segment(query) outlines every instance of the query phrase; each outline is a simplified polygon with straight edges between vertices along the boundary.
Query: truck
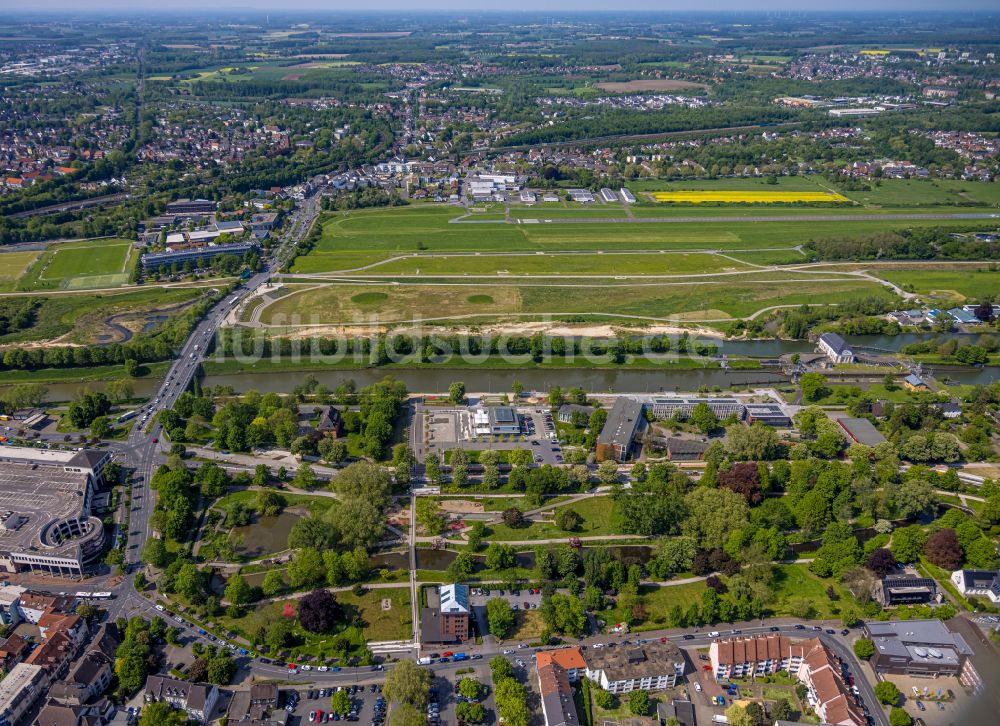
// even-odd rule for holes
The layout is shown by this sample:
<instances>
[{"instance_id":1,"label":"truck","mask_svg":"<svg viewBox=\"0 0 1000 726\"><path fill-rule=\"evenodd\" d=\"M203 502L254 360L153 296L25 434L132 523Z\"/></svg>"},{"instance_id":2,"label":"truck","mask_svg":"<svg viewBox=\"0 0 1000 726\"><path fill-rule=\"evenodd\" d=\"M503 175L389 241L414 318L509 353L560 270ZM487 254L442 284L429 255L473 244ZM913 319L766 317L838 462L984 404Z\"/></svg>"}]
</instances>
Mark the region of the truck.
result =
<instances>
[{"instance_id":1,"label":"truck","mask_svg":"<svg viewBox=\"0 0 1000 726\"><path fill-rule=\"evenodd\" d=\"M418 658L417 663L419 665L429 665L433 662L431 658L426 656Z\"/></svg>"},{"instance_id":2,"label":"truck","mask_svg":"<svg viewBox=\"0 0 1000 726\"><path fill-rule=\"evenodd\" d=\"M453 657L453 661L456 662L467 660L469 656L463 652L458 652Z\"/></svg>"}]
</instances>

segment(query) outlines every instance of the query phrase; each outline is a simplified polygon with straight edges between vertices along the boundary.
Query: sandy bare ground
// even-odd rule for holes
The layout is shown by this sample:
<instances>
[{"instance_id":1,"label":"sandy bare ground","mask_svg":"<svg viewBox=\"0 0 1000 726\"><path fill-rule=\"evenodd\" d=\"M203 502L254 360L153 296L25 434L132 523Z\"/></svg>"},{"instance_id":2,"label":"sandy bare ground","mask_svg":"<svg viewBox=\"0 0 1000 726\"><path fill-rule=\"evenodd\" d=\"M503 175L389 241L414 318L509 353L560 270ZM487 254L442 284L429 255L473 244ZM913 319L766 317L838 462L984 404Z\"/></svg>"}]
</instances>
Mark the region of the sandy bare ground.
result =
<instances>
[{"instance_id":1,"label":"sandy bare ground","mask_svg":"<svg viewBox=\"0 0 1000 726\"><path fill-rule=\"evenodd\" d=\"M666 92L699 88L700 89L708 88L705 84L675 79L639 79L625 82L608 82L595 84L596 88L615 93L632 93L645 91L658 92Z\"/></svg>"},{"instance_id":2,"label":"sandy bare ground","mask_svg":"<svg viewBox=\"0 0 1000 726\"><path fill-rule=\"evenodd\" d=\"M462 514L485 513L485 509L481 503L467 500L444 500L439 502L440 509L449 514Z\"/></svg>"}]
</instances>

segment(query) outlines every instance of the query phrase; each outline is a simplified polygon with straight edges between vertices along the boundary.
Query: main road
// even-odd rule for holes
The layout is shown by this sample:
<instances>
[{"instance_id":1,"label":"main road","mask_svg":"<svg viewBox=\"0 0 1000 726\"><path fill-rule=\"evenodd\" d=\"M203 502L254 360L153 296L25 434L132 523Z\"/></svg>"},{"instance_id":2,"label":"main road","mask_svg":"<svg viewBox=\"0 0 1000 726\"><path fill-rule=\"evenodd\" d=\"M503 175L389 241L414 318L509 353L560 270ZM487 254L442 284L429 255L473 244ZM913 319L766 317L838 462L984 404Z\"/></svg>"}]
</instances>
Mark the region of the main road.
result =
<instances>
[{"instance_id":1,"label":"main road","mask_svg":"<svg viewBox=\"0 0 1000 726\"><path fill-rule=\"evenodd\" d=\"M206 354L215 333L230 312L238 305L240 300L267 282L271 276L279 271L295 243L310 229L318 213L318 200L313 196L308 198L292 214L275 253L264 270L247 280L241 287L217 302L194 328L167 372L159 389L140 410L141 420L134 425L124 446L116 447L123 456L123 465L133 470L133 489L126 557L130 572L140 561L141 551L152 533L150 519L155 503L155 493L148 487L153 471L165 460L158 447L163 427L157 419L158 412L173 406L180 394L187 390ZM130 595L137 595L131 587L129 579L123 585Z\"/></svg>"}]
</instances>

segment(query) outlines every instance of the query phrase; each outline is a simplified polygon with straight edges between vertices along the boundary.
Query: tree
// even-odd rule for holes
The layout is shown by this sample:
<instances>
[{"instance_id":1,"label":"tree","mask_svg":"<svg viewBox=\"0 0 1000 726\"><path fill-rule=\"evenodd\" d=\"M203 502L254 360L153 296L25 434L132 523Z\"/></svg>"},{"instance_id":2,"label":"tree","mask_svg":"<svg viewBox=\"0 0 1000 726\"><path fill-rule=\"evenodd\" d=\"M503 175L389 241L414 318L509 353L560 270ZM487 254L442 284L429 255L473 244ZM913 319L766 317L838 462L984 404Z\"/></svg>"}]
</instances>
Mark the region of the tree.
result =
<instances>
[{"instance_id":1,"label":"tree","mask_svg":"<svg viewBox=\"0 0 1000 726\"><path fill-rule=\"evenodd\" d=\"M897 707L893 707L890 712L889 719L891 726L910 726L914 723L912 717L904 709Z\"/></svg>"},{"instance_id":2,"label":"tree","mask_svg":"<svg viewBox=\"0 0 1000 726\"><path fill-rule=\"evenodd\" d=\"M504 510L501 516L504 524L511 528L519 528L524 522L524 516L521 510L516 507L511 507L505 510Z\"/></svg>"},{"instance_id":3,"label":"tree","mask_svg":"<svg viewBox=\"0 0 1000 726\"><path fill-rule=\"evenodd\" d=\"M776 458L781 449L777 433L775 429L758 422L749 427L743 424L737 424L727 427L725 447L731 459L741 461L764 461Z\"/></svg>"},{"instance_id":4,"label":"tree","mask_svg":"<svg viewBox=\"0 0 1000 726\"><path fill-rule=\"evenodd\" d=\"M891 552L899 562L908 563L916 561L923 549L926 539L926 535L918 525L913 525L897 529L893 532L890 547Z\"/></svg>"},{"instance_id":5,"label":"tree","mask_svg":"<svg viewBox=\"0 0 1000 726\"><path fill-rule=\"evenodd\" d=\"M719 423L718 419L707 403L701 402L693 408L691 415L691 422L703 433L707 434L711 433L718 427Z\"/></svg>"},{"instance_id":6,"label":"tree","mask_svg":"<svg viewBox=\"0 0 1000 726\"><path fill-rule=\"evenodd\" d=\"M306 586L320 583L325 579L326 571L321 555L316 549L304 548L297 552L287 566L287 574L292 587L297 589Z\"/></svg>"},{"instance_id":7,"label":"tree","mask_svg":"<svg viewBox=\"0 0 1000 726\"><path fill-rule=\"evenodd\" d=\"M694 537L703 549L722 547L726 542L731 532L744 529L748 524L749 508L744 497L727 489L711 489L698 487L683 497L689 514L682 524L682 531L687 535Z\"/></svg>"},{"instance_id":8,"label":"tree","mask_svg":"<svg viewBox=\"0 0 1000 726\"><path fill-rule=\"evenodd\" d=\"M881 577L884 577L894 571L897 567L898 563L895 557L890 550L883 548L879 548L872 551L865 563L865 567Z\"/></svg>"},{"instance_id":9,"label":"tree","mask_svg":"<svg viewBox=\"0 0 1000 726\"><path fill-rule=\"evenodd\" d=\"M555 523L558 528L564 531L577 531L582 526L583 518L574 510L568 507L557 510L555 517Z\"/></svg>"},{"instance_id":10,"label":"tree","mask_svg":"<svg viewBox=\"0 0 1000 726\"><path fill-rule=\"evenodd\" d=\"M800 376L799 382L803 393L804 400L810 403L815 402L829 394L829 390L826 386L827 380L823 374L817 373L806 373Z\"/></svg>"},{"instance_id":11,"label":"tree","mask_svg":"<svg viewBox=\"0 0 1000 726\"><path fill-rule=\"evenodd\" d=\"M226 599L233 605L244 605L252 600L253 590L240 573L236 573L230 577L227 583L224 594Z\"/></svg>"},{"instance_id":12,"label":"tree","mask_svg":"<svg viewBox=\"0 0 1000 726\"><path fill-rule=\"evenodd\" d=\"M475 701L479 699L482 687L480 683L473 678L465 677L459 683L459 693L466 698L472 701Z\"/></svg>"},{"instance_id":13,"label":"tree","mask_svg":"<svg viewBox=\"0 0 1000 726\"><path fill-rule=\"evenodd\" d=\"M90 424L91 435L97 438L104 438L111 433L112 427L109 419L105 416L97 416Z\"/></svg>"},{"instance_id":14,"label":"tree","mask_svg":"<svg viewBox=\"0 0 1000 726\"><path fill-rule=\"evenodd\" d=\"M466 394L466 388L464 382L453 382L449 387L449 400L455 405L460 405L464 402Z\"/></svg>"},{"instance_id":15,"label":"tree","mask_svg":"<svg viewBox=\"0 0 1000 726\"><path fill-rule=\"evenodd\" d=\"M433 486L440 486L443 481L443 473L441 468L440 459L437 454L431 453L425 457L425 476L427 483Z\"/></svg>"},{"instance_id":16,"label":"tree","mask_svg":"<svg viewBox=\"0 0 1000 726\"><path fill-rule=\"evenodd\" d=\"M472 724L478 724L483 723L486 719L486 711L483 705L479 703L461 702L456 705L456 718L461 721Z\"/></svg>"},{"instance_id":17,"label":"tree","mask_svg":"<svg viewBox=\"0 0 1000 726\"><path fill-rule=\"evenodd\" d=\"M629 696L629 711L634 715L639 716L643 716L647 715L649 708L649 696L647 690L639 689L631 692Z\"/></svg>"},{"instance_id":18,"label":"tree","mask_svg":"<svg viewBox=\"0 0 1000 726\"><path fill-rule=\"evenodd\" d=\"M898 688L891 681L883 680L874 686L874 692L878 700L882 703L888 705L893 705L898 703L901 694Z\"/></svg>"},{"instance_id":19,"label":"tree","mask_svg":"<svg viewBox=\"0 0 1000 726\"><path fill-rule=\"evenodd\" d=\"M779 698L771 708L770 715L772 721L791 721L796 715L788 699L784 698Z\"/></svg>"},{"instance_id":20,"label":"tree","mask_svg":"<svg viewBox=\"0 0 1000 726\"><path fill-rule=\"evenodd\" d=\"M313 633L329 632L343 615L343 610L332 592L324 589L318 589L301 598L298 610L299 622L303 629Z\"/></svg>"},{"instance_id":21,"label":"tree","mask_svg":"<svg viewBox=\"0 0 1000 726\"><path fill-rule=\"evenodd\" d=\"M209 660L207 671L207 677L209 682L216 685L228 685L231 681L236 671L236 664L228 652L223 650Z\"/></svg>"},{"instance_id":22,"label":"tree","mask_svg":"<svg viewBox=\"0 0 1000 726\"><path fill-rule=\"evenodd\" d=\"M137 726L187 726L188 718L185 712L174 708L165 701L155 701L144 705Z\"/></svg>"},{"instance_id":23,"label":"tree","mask_svg":"<svg viewBox=\"0 0 1000 726\"><path fill-rule=\"evenodd\" d=\"M318 453L324 462L335 464L343 463L348 457L349 451L347 443L340 439L322 438L317 446Z\"/></svg>"},{"instance_id":24,"label":"tree","mask_svg":"<svg viewBox=\"0 0 1000 726\"><path fill-rule=\"evenodd\" d=\"M406 443L400 443L393 447L393 451L392 464L396 483L402 486L409 486L411 480L412 470L416 463L416 458L411 448Z\"/></svg>"},{"instance_id":25,"label":"tree","mask_svg":"<svg viewBox=\"0 0 1000 726\"><path fill-rule=\"evenodd\" d=\"M558 632L579 637L585 632L587 621L582 602L578 596L557 593L544 598L539 609L544 623L552 630Z\"/></svg>"},{"instance_id":26,"label":"tree","mask_svg":"<svg viewBox=\"0 0 1000 726\"><path fill-rule=\"evenodd\" d=\"M601 688L593 688L592 691L596 703L601 709L609 710L614 707L615 697L612 693Z\"/></svg>"},{"instance_id":27,"label":"tree","mask_svg":"<svg viewBox=\"0 0 1000 726\"><path fill-rule=\"evenodd\" d=\"M619 481L619 475L617 462L610 460L600 462L597 472L598 480L603 484L607 485L614 484Z\"/></svg>"},{"instance_id":28,"label":"tree","mask_svg":"<svg viewBox=\"0 0 1000 726\"><path fill-rule=\"evenodd\" d=\"M954 530L949 528L934 533L929 536L923 548L924 555L934 564L944 569L951 571L959 568L964 558L964 553Z\"/></svg>"},{"instance_id":29,"label":"tree","mask_svg":"<svg viewBox=\"0 0 1000 726\"><path fill-rule=\"evenodd\" d=\"M511 546L497 542L492 542L488 547L485 553L485 564L489 569L498 570L504 570L514 567L516 561L514 549Z\"/></svg>"},{"instance_id":30,"label":"tree","mask_svg":"<svg viewBox=\"0 0 1000 726\"><path fill-rule=\"evenodd\" d=\"M486 603L487 619L489 624L490 632L498 639L502 640L506 638L513 629L516 621L514 612L506 599L502 598L492 598Z\"/></svg>"},{"instance_id":31,"label":"tree","mask_svg":"<svg viewBox=\"0 0 1000 726\"><path fill-rule=\"evenodd\" d=\"M514 678L514 672L513 667L507 659L500 655L496 655L490 660L489 665L494 683L504 679L510 679Z\"/></svg>"},{"instance_id":32,"label":"tree","mask_svg":"<svg viewBox=\"0 0 1000 726\"><path fill-rule=\"evenodd\" d=\"M763 494L761 490L760 476L758 468L753 462L744 462L732 465L729 469L720 471L717 476L719 485L724 487L744 497L751 506L759 504L763 501Z\"/></svg>"},{"instance_id":33,"label":"tree","mask_svg":"<svg viewBox=\"0 0 1000 726\"><path fill-rule=\"evenodd\" d=\"M153 538L148 540L143 549L142 558L146 562L160 568L166 567L174 558L167 549L163 540L158 538Z\"/></svg>"},{"instance_id":34,"label":"tree","mask_svg":"<svg viewBox=\"0 0 1000 726\"><path fill-rule=\"evenodd\" d=\"M861 638L854 642L853 650L856 656L861 659L870 659L875 653L875 647L873 641L867 638Z\"/></svg>"},{"instance_id":35,"label":"tree","mask_svg":"<svg viewBox=\"0 0 1000 726\"><path fill-rule=\"evenodd\" d=\"M342 716L347 714L350 711L352 703L350 698L345 690L341 689L335 692L331 698L331 703L330 707L332 712L336 713Z\"/></svg>"},{"instance_id":36,"label":"tree","mask_svg":"<svg viewBox=\"0 0 1000 726\"><path fill-rule=\"evenodd\" d=\"M262 582L261 587L263 594L268 597L273 597L284 591L285 585L281 572L274 570L270 570L265 575Z\"/></svg>"},{"instance_id":37,"label":"tree","mask_svg":"<svg viewBox=\"0 0 1000 726\"><path fill-rule=\"evenodd\" d=\"M429 689L431 684L432 676L431 672L421 668L412 660L402 660L390 670L385 680L383 694L386 700L409 704L421 710L427 705Z\"/></svg>"},{"instance_id":38,"label":"tree","mask_svg":"<svg viewBox=\"0 0 1000 726\"><path fill-rule=\"evenodd\" d=\"M515 399L519 399L521 396L524 389L523 385L518 379L514 379L511 386L511 390L513 395Z\"/></svg>"}]
</instances>

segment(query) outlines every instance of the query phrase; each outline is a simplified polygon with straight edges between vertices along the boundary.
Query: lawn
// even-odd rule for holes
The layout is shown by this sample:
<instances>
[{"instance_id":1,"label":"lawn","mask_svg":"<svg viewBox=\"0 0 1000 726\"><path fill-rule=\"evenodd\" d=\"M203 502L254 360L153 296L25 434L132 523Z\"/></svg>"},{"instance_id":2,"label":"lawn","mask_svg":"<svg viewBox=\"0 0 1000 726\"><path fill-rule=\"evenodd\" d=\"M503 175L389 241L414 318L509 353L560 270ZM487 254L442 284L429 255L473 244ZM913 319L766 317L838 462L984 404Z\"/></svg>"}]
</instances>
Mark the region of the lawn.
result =
<instances>
[{"instance_id":1,"label":"lawn","mask_svg":"<svg viewBox=\"0 0 1000 726\"><path fill-rule=\"evenodd\" d=\"M616 534L611 525L612 501L610 497L592 497L559 507L554 507L539 515L534 515L535 519L543 519L548 521L534 521L530 525L514 529L502 524L491 525L487 540L509 541L566 538L574 536L595 536ZM548 511L556 512L562 509L572 509L584 519L580 529L570 532L559 529L548 515Z\"/></svg>"},{"instance_id":2,"label":"lawn","mask_svg":"<svg viewBox=\"0 0 1000 726\"><path fill-rule=\"evenodd\" d=\"M844 195L867 206L874 205L885 207L971 205L997 203L997 194L990 189L996 185L973 182L961 182L959 186L938 180L883 179L869 191L843 191Z\"/></svg>"},{"instance_id":3,"label":"lawn","mask_svg":"<svg viewBox=\"0 0 1000 726\"><path fill-rule=\"evenodd\" d=\"M408 639L412 634L412 620L408 588L401 588L369 590L359 597L350 592L337 592L336 597L346 610L346 621L358 623L354 625L342 624L335 632L328 634L315 634L305 631L295 624L295 633L302 643L289 649L294 655L302 654L317 655L325 659L334 657L334 638L344 638L351 646L351 652L356 653L369 641L376 641ZM285 601L259 605L241 618L219 617L218 621L223 628L240 633L249 640L262 628L266 628L270 623L285 616ZM389 610L382 610L382 600L387 598L392 602ZM295 600L290 598L290 603L295 607Z\"/></svg>"},{"instance_id":4,"label":"lawn","mask_svg":"<svg viewBox=\"0 0 1000 726\"><path fill-rule=\"evenodd\" d=\"M55 289L79 289L120 286L128 281L128 269L135 259L131 252L133 243L128 240L112 238L53 244L38 256L38 260L18 282L18 289L27 291Z\"/></svg>"},{"instance_id":5,"label":"lawn","mask_svg":"<svg viewBox=\"0 0 1000 726\"><path fill-rule=\"evenodd\" d=\"M390 253L412 253L558 251L720 250L752 250L756 248L794 247L817 237L850 236L886 230L929 225L968 229L970 220L859 220L735 222L741 217L767 215L786 217L818 214L816 209L788 207L775 209L688 207L673 205L651 205L632 208L637 217L731 217L733 221L626 223L565 223L477 224L449 223L464 212L453 207L414 206L392 209L363 210L324 217L322 237L311 252L295 260L292 273L310 273L348 269L387 259ZM613 206L580 213L572 210L538 210L540 217L556 219L564 211L571 216L609 216ZM821 210L824 215L858 214L859 209L837 208ZM892 209L873 210L873 214L892 213ZM913 212L912 208L901 208L899 212Z\"/></svg>"},{"instance_id":6,"label":"lawn","mask_svg":"<svg viewBox=\"0 0 1000 726\"><path fill-rule=\"evenodd\" d=\"M619 275L679 275L744 270L750 267L726 257L708 253L662 253L658 252L597 254L579 253L543 253L535 252L516 255L488 254L455 254L449 255L417 254L374 264L362 271L352 271L351 277L362 275L467 276L497 276L588 275L596 276Z\"/></svg>"},{"instance_id":7,"label":"lawn","mask_svg":"<svg viewBox=\"0 0 1000 726\"><path fill-rule=\"evenodd\" d=\"M541 633L546 629L540 613L538 610L527 611L520 609L515 614L515 628L509 639L512 641L530 641L539 637Z\"/></svg>"},{"instance_id":8,"label":"lawn","mask_svg":"<svg viewBox=\"0 0 1000 726\"><path fill-rule=\"evenodd\" d=\"M300 508L308 510L312 516L323 516L337 501L332 497L301 495L275 490L285 500L285 508ZM232 506L238 502L252 508L255 506L257 492L249 489L230 493L219 499L213 504L213 508L222 510L228 514Z\"/></svg>"},{"instance_id":9,"label":"lawn","mask_svg":"<svg viewBox=\"0 0 1000 726\"><path fill-rule=\"evenodd\" d=\"M692 603L700 604L702 595L706 587L703 582L697 582L678 585L657 587L647 586L641 587L640 593L648 615L647 619L643 622L632 626L633 631L655 630L665 627L667 622L666 617L668 612L677 604L685 613ZM622 620L623 614L616 608L607 609L598 613L599 617L610 627Z\"/></svg>"},{"instance_id":10,"label":"lawn","mask_svg":"<svg viewBox=\"0 0 1000 726\"><path fill-rule=\"evenodd\" d=\"M7 252L0 254L0 291L11 291L15 282L22 277L27 269L39 257L39 252L35 251L25 252Z\"/></svg>"},{"instance_id":11,"label":"lawn","mask_svg":"<svg viewBox=\"0 0 1000 726\"><path fill-rule=\"evenodd\" d=\"M806 565L798 564L775 565L774 594L768 610L771 617L787 617L795 615L793 605L803 602L810 606L811 611L808 617L816 619L829 619L837 616L840 604L855 601L849 592L835 579L822 579L809 572ZM827 594L827 588L831 586L840 599L836 602L831 601Z\"/></svg>"},{"instance_id":12,"label":"lawn","mask_svg":"<svg viewBox=\"0 0 1000 726\"><path fill-rule=\"evenodd\" d=\"M879 269L872 272L877 276L890 281L904 288L946 303L961 303L967 299L976 301L987 295L995 295L1000 285L1000 274L994 270L989 270L985 264L981 268L956 271L910 270L889 270Z\"/></svg>"},{"instance_id":13,"label":"lawn","mask_svg":"<svg viewBox=\"0 0 1000 726\"><path fill-rule=\"evenodd\" d=\"M524 317L592 315L595 319L621 317L660 320L715 321L752 315L766 307L785 305L840 303L850 296L869 295L891 297L883 287L868 281L832 276L789 273L759 272L741 276L659 284L617 284L616 295L595 295L591 285L507 285L410 283L384 287L385 297L377 300L355 297L372 292L370 286L332 284L301 291L278 299L262 311L260 321L268 325L291 326L314 324L377 322L383 323L443 319L493 319L510 315ZM484 295L492 299L491 303L480 303Z\"/></svg>"},{"instance_id":14,"label":"lawn","mask_svg":"<svg viewBox=\"0 0 1000 726\"><path fill-rule=\"evenodd\" d=\"M847 198L837 193L817 191L777 191L747 190L742 191L728 190L678 190L654 192L652 196L656 202L679 204L763 204L784 203L804 204L825 203L842 203L848 201Z\"/></svg>"}]
</instances>

